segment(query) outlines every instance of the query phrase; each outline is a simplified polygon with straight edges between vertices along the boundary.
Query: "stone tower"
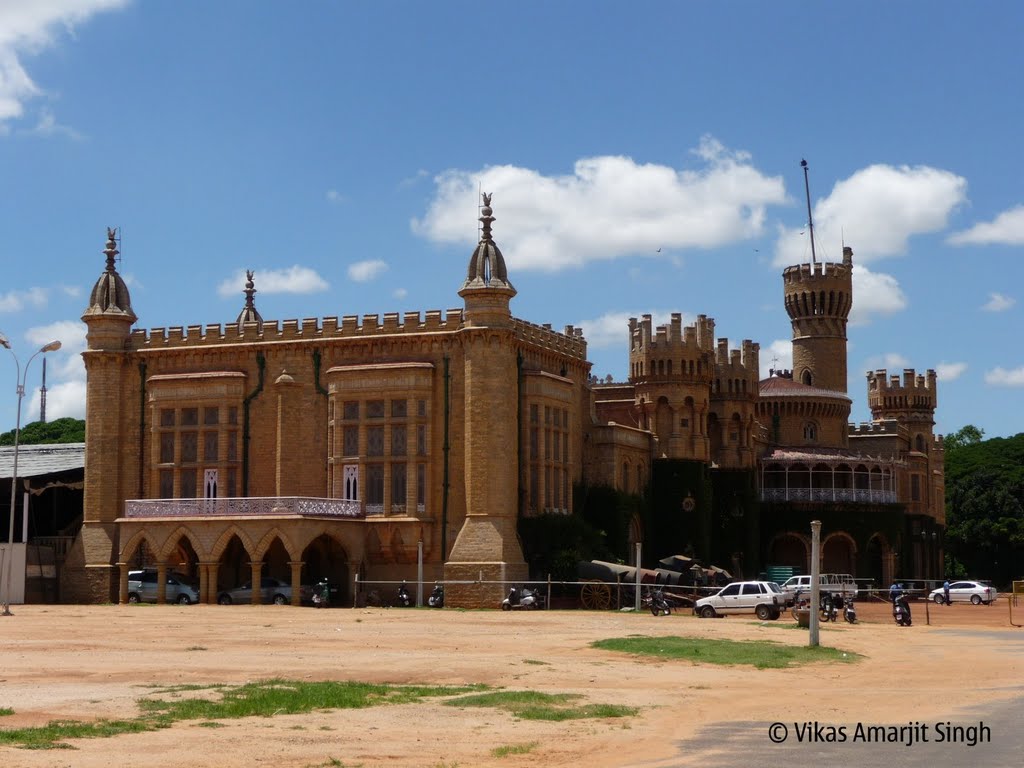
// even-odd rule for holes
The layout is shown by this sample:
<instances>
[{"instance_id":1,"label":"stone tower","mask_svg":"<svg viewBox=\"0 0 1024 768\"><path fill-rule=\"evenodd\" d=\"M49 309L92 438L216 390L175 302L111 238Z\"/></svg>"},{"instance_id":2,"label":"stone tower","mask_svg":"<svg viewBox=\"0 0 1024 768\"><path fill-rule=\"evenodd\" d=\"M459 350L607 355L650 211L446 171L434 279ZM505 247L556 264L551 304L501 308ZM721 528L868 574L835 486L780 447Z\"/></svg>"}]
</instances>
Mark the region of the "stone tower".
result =
<instances>
[{"instance_id":1,"label":"stone tower","mask_svg":"<svg viewBox=\"0 0 1024 768\"><path fill-rule=\"evenodd\" d=\"M797 265L786 268L783 273L786 310L792 320L793 379L803 384L845 394L847 390L847 322L852 303L852 249L844 246L842 263L818 263Z\"/></svg>"},{"instance_id":2,"label":"stone tower","mask_svg":"<svg viewBox=\"0 0 1024 768\"><path fill-rule=\"evenodd\" d=\"M466 518L445 563L445 580L522 581L527 577L527 567L519 544L517 532L518 467L517 410L519 395L507 397L508 390L518 381L517 350L509 301L517 293L509 280L504 259L491 234L492 214L490 194L483 194L482 236L470 259L467 276L458 294L465 300L462 329L464 358L464 421ZM453 585L449 592L452 606L499 605L505 587L499 584L483 584L476 587Z\"/></svg>"},{"instance_id":3,"label":"stone tower","mask_svg":"<svg viewBox=\"0 0 1024 768\"><path fill-rule=\"evenodd\" d=\"M134 492L124 487L127 481L120 468L128 466L122 459L122 441L125 435L122 423L133 371L127 368L126 346L136 318L126 284L117 271L115 261L118 254L115 229L108 228L108 239L105 250L106 267L92 289L89 305L81 318L87 324L87 349L83 354L87 375L84 513L82 529L68 560L69 570L83 569L70 582L66 598L76 600L114 599L115 572L113 568L118 550L115 520L121 516L120 500Z\"/></svg>"}]
</instances>

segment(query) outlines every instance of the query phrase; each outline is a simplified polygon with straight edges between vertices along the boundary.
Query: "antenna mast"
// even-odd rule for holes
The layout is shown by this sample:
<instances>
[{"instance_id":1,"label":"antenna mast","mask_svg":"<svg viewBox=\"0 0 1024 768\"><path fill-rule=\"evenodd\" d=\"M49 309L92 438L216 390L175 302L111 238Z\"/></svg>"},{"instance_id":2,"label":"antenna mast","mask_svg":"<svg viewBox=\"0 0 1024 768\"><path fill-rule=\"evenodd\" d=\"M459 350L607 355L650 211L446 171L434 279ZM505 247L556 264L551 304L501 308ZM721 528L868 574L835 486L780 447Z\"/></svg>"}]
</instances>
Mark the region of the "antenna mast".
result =
<instances>
[{"instance_id":1,"label":"antenna mast","mask_svg":"<svg viewBox=\"0 0 1024 768\"><path fill-rule=\"evenodd\" d=\"M816 259L814 237L813 222L809 189L808 172L808 165L806 160L802 159L800 164L803 169L805 181L805 188L808 216L808 224L810 237L812 256L812 264L816 263Z\"/></svg>"}]
</instances>

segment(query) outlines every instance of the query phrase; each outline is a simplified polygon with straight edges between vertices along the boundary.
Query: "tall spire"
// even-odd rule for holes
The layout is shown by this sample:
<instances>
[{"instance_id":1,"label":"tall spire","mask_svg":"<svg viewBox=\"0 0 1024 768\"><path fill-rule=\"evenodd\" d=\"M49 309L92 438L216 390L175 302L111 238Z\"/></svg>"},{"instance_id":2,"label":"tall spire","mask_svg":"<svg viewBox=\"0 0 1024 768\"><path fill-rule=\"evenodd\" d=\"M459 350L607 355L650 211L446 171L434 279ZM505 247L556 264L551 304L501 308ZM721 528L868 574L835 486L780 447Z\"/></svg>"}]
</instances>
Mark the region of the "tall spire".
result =
<instances>
[{"instance_id":1,"label":"tall spire","mask_svg":"<svg viewBox=\"0 0 1024 768\"><path fill-rule=\"evenodd\" d=\"M126 284L116 270L116 258L119 253L116 240L116 228L108 227L106 247L103 252L106 256L106 264L104 272L100 275L91 292L89 305L84 316L117 316L134 323L137 318L132 308L130 297Z\"/></svg>"},{"instance_id":2,"label":"tall spire","mask_svg":"<svg viewBox=\"0 0 1024 768\"><path fill-rule=\"evenodd\" d=\"M490 204L493 195L483 192L482 197L484 203L479 220L482 225L481 238L470 259L467 277L460 292L473 289L501 289L515 294L515 290L509 280L504 259L492 236L491 226L495 218Z\"/></svg>"}]
</instances>

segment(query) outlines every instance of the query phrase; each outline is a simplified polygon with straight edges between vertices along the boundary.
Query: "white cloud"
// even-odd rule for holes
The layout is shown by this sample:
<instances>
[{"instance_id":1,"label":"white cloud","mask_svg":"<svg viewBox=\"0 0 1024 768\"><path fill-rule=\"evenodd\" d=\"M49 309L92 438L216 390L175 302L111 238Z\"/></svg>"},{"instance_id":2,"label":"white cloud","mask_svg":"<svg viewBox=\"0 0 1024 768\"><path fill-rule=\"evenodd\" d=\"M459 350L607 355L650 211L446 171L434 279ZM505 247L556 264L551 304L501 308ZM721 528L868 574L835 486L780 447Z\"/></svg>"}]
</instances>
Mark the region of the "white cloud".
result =
<instances>
[{"instance_id":1,"label":"white cloud","mask_svg":"<svg viewBox=\"0 0 1024 768\"><path fill-rule=\"evenodd\" d=\"M853 245L856 264L905 253L911 236L942 230L946 227L950 214L966 200L967 181L950 172L925 166L906 166L872 165L835 184L829 196L818 201L814 207L815 243L820 260L837 261L842 257L838 247L845 242ZM811 260L809 232L802 226L795 228L783 228L776 243L774 263L778 267Z\"/></svg>"},{"instance_id":2,"label":"white cloud","mask_svg":"<svg viewBox=\"0 0 1024 768\"><path fill-rule=\"evenodd\" d=\"M787 339L773 341L766 347L762 346L759 355L760 379L768 378L771 370L792 370L793 366L792 359L792 341Z\"/></svg>"},{"instance_id":3,"label":"white cloud","mask_svg":"<svg viewBox=\"0 0 1024 768\"><path fill-rule=\"evenodd\" d=\"M853 271L853 303L849 320L851 325L867 325L874 316L890 315L905 309L908 303L906 297L895 278L888 274L872 272L862 264L855 264Z\"/></svg>"},{"instance_id":4,"label":"white cloud","mask_svg":"<svg viewBox=\"0 0 1024 768\"><path fill-rule=\"evenodd\" d=\"M56 34L61 30L70 31L75 24L83 22L96 13L124 7L131 0L51 0L27 2L12 2L0 2L0 128L6 121L20 118L24 115L26 102L43 93L22 66L20 56L26 53L34 54L55 44ZM50 115L49 127L56 133L70 130L58 125ZM45 131L49 125L45 111L38 125Z\"/></svg>"},{"instance_id":5,"label":"white cloud","mask_svg":"<svg viewBox=\"0 0 1024 768\"><path fill-rule=\"evenodd\" d=\"M13 290L0 295L0 312L19 312L28 307L41 308L47 306L47 292L44 288L34 287L24 291Z\"/></svg>"},{"instance_id":6,"label":"white cloud","mask_svg":"<svg viewBox=\"0 0 1024 768\"><path fill-rule=\"evenodd\" d=\"M66 381L47 387L47 421L67 417L85 419L86 383L83 377L83 380ZM40 402L40 393L38 388L33 391L28 407L25 420L27 422L39 420Z\"/></svg>"},{"instance_id":7,"label":"white cloud","mask_svg":"<svg viewBox=\"0 0 1024 768\"><path fill-rule=\"evenodd\" d=\"M398 186L400 188L406 188L414 186L419 182L430 175L428 171L424 169L419 169L413 176L405 178L399 181Z\"/></svg>"},{"instance_id":8,"label":"white cloud","mask_svg":"<svg viewBox=\"0 0 1024 768\"><path fill-rule=\"evenodd\" d=\"M59 351L45 353L47 372L47 420L69 416L84 419L86 373L82 353L86 347L86 326L79 321L67 320L27 329L23 336L32 348L25 351L24 364L28 366L28 358L44 345L58 339L62 345ZM39 419L40 394L39 387L42 377L41 355L33 360L31 369L27 374L27 386L32 389L25 414L25 423Z\"/></svg>"},{"instance_id":9,"label":"white cloud","mask_svg":"<svg viewBox=\"0 0 1024 768\"><path fill-rule=\"evenodd\" d=\"M976 224L968 230L952 234L947 240L952 245L980 244L984 245L991 244L1024 245L1024 204L1016 207L1001 213L991 222L983 222Z\"/></svg>"},{"instance_id":10,"label":"white cloud","mask_svg":"<svg viewBox=\"0 0 1024 768\"><path fill-rule=\"evenodd\" d=\"M786 197L782 178L766 176L750 164L747 153L731 152L708 136L695 152L704 165L696 170L679 170L665 165L639 164L627 156L604 156L579 159L570 175L546 176L535 170L508 165L487 167L478 171L448 170L435 178L436 193L424 217L410 222L414 233L437 242L472 244L478 237L474 222L479 216L478 188L494 194L495 237L511 269L553 271L580 266L588 261L613 259L631 254L657 255L659 247L667 258L669 249L711 248L761 235L768 206L785 204Z\"/></svg>"},{"instance_id":11,"label":"white cloud","mask_svg":"<svg viewBox=\"0 0 1024 768\"><path fill-rule=\"evenodd\" d=\"M328 289L329 285L318 273L310 268L295 265L286 269L270 270L254 270L254 283L258 294L302 294L320 292ZM237 271L233 276L223 281L217 288L218 296L229 297L241 295L246 283L246 271L242 269Z\"/></svg>"},{"instance_id":12,"label":"white cloud","mask_svg":"<svg viewBox=\"0 0 1024 768\"><path fill-rule=\"evenodd\" d=\"M997 292L990 293L989 301L981 307L982 310L990 312L1001 312L1010 309L1015 303L1015 299Z\"/></svg>"},{"instance_id":13,"label":"white cloud","mask_svg":"<svg viewBox=\"0 0 1024 768\"><path fill-rule=\"evenodd\" d=\"M652 330L658 326L667 324L671 321L672 310L654 310L643 312L609 312L594 319L578 321L575 326L583 329L583 334L589 348L600 348L619 347L628 352L629 346L629 318L635 318L639 321L644 314L652 314ZM688 322L684 314L682 320L684 327Z\"/></svg>"},{"instance_id":14,"label":"white cloud","mask_svg":"<svg viewBox=\"0 0 1024 768\"><path fill-rule=\"evenodd\" d=\"M408 290L404 288L398 288L393 291L393 297L400 300L406 298L408 294Z\"/></svg>"},{"instance_id":15,"label":"white cloud","mask_svg":"<svg viewBox=\"0 0 1024 768\"><path fill-rule=\"evenodd\" d=\"M903 369L910 367L910 361L900 353L891 352L880 355L869 356L864 362L864 369L869 372L881 370L885 370L890 373L897 372L901 373Z\"/></svg>"},{"instance_id":16,"label":"white cloud","mask_svg":"<svg viewBox=\"0 0 1024 768\"><path fill-rule=\"evenodd\" d=\"M1018 387L1024 387L1024 365L1017 368L1008 370L1001 367L986 372L984 377L985 383L993 386L1017 388Z\"/></svg>"},{"instance_id":17,"label":"white cloud","mask_svg":"<svg viewBox=\"0 0 1024 768\"><path fill-rule=\"evenodd\" d=\"M367 282L372 280L388 269L387 263L381 260L367 260L352 264L348 267L347 272L349 278L355 282Z\"/></svg>"},{"instance_id":18,"label":"white cloud","mask_svg":"<svg viewBox=\"0 0 1024 768\"><path fill-rule=\"evenodd\" d=\"M938 380L946 382L956 380L967 370L968 366L967 362L945 363L938 363L935 370Z\"/></svg>"},{"instance_id":19,"label":"white cloud","mask_svg":"<svg viewBox=\"0 0 1024 768\"><path fill-rule=\"evenodd\" d=\"M41 110L39 119L35 127L25 133L33 135L48 137L50 136L61 135L74 140L81 140L84 138L82 134L70 127L58 123L51 111L47 109Z\"/></svg>"},{"instance_id":20,"label":"white cloud","mask_svg":"<svg viewBox=\"0 0 1024 768\"><path fill-rule=\"evenodd\" d=\"M78 297L83 293L80 286L67 285L63 285L59 287L63 293L69 297L74 298Z\"/></svg>"},{"instance_id":21,"label":"white cloud","mask_svg":"<svg viewBox=\"0 0 1024 768\"><path fill-rule=\"evenodd\" d=\"M334 189L329 189L326 193L326 199L332 203L339 204L347 202L348 198L336 190Z\"/></svg>"}]
</instances>

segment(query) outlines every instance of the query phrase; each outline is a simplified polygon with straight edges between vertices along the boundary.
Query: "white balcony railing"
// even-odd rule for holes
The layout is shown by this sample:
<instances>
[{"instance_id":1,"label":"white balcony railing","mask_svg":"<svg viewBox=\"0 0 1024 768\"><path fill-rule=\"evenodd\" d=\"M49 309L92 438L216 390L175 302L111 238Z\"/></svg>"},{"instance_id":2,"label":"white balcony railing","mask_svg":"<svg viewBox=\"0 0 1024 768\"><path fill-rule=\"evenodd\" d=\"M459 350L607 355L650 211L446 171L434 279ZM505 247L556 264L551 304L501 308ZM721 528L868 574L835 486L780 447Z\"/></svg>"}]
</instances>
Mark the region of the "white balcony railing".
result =
<instances>
[{"instance_id":1,"label":"white balcony railing","mask_svg":"<svg viewBox=\"0 0 1024 768\"><path fill-rule=\"evenodd\" d=\"M237 516L275 516L290 515L300 517L363 518L362 501L324 498L302 497L233 497L210 499L201 498L129 500L125 502L125 518Z\"/></svg>"},{"instance_id":2,"label":"white balcony railing","mask_svg":"<svg viewBox=\"0 0 1024 768\"><path fill-rule=\"evenodd\" d=\"M897 503L897 495L895 491L889 490L822 488L809 489L805 488L762 488L761 493L761 500L773 502L790 501L805 502L823 502L832 501L862 503Z\"/></svg>"}]
</instances>

